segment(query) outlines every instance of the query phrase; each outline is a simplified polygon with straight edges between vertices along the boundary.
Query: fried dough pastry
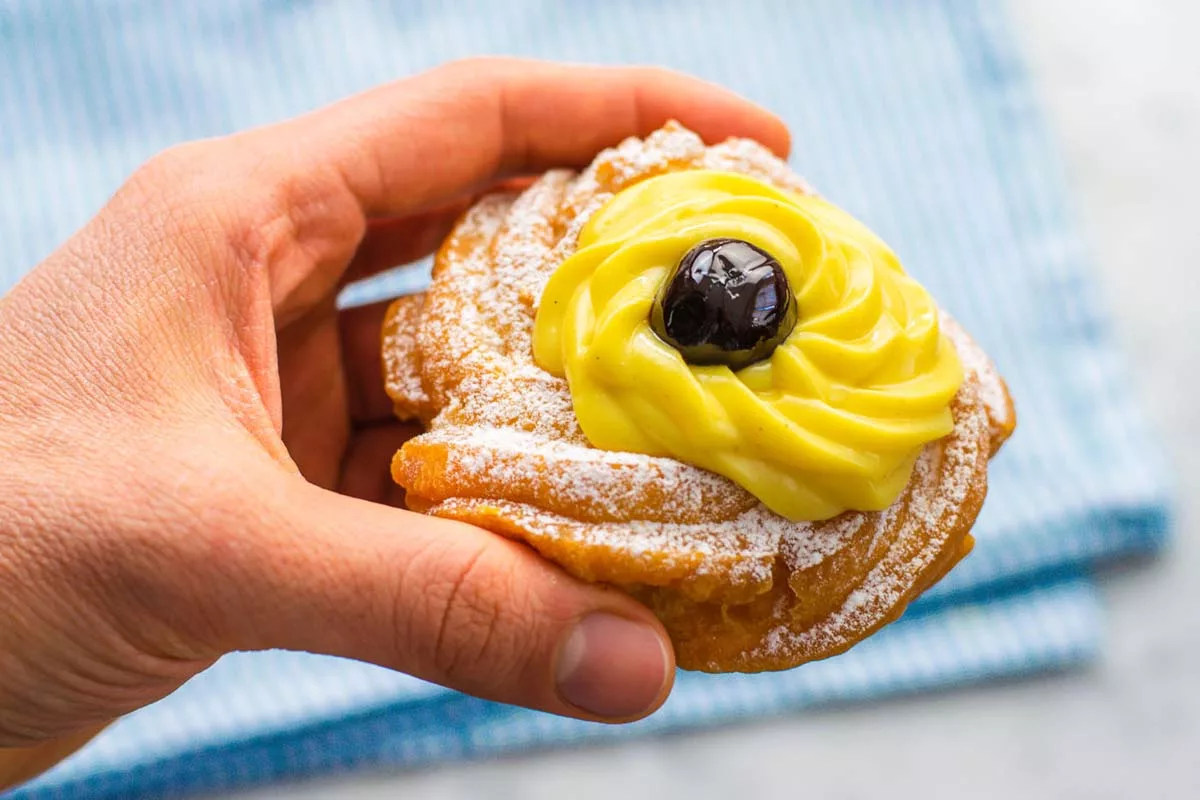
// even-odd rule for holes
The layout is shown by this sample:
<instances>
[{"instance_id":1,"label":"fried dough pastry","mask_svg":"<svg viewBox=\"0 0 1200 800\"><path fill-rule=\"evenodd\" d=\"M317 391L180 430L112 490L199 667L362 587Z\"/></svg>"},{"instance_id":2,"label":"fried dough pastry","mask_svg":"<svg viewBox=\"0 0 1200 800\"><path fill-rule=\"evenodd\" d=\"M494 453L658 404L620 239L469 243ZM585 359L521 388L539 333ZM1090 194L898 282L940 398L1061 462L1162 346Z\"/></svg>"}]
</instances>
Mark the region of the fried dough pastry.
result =
<instances>
[{"instance_id":1,"label":"fried dough pastry","mask_svg":"<svg viewBox=\"0 0 1200 800\"><path fill-rule=\"evenodd\" d=\"M843 419L847 444L816 437L831 454L851 453L848 478L813 475L795 495L775 490L795 477L779 474L778 460L749 468L744 457L713 460L710 470L671 455L653 434L632 450L596 446L575 413L583 407L581 371L573 374L574 384L535 357L535 323L551 276L580 249L581 233L599 242L606 236L584 228L624 190L658 176L693 170L745 177L802 202L817 195L782 162L756 143L734 139L707 148L696 135L673 123L643 140L632 139L602 153L583 172L551 171L525 191L488 195L467 212L437 254L430 289L393 302L384 325L383 341L386 387L399 417L420 421L425 429L396 453L391 470L413 510L470 523L526 543L575 577L619 586L655 611L672 638L680 668L715 672L779 670L840 653L900 616L912 600L947 573L973 546L970 532L986 494L988 462L1015 427L1012 400L990 361L960 327L936 307L924 324L933 349L950 347L938 369L956 378L941 403L936 437L904 452L889 444L859 459L864 424L904 436L938 422L899 426L892 420ZM704 380L731 380L728 367L707 366L687 372ZM806 282L799 298L798 338L815 297ZM882 502L872 492L898 475L908 480ZM723 428L710 435L727 444L730 434ZM875 510L848 505L859 496ZM856 480L863 492L841 492ZM690 424L687 413L670 423Z\"/></svg>"}]
</instances>

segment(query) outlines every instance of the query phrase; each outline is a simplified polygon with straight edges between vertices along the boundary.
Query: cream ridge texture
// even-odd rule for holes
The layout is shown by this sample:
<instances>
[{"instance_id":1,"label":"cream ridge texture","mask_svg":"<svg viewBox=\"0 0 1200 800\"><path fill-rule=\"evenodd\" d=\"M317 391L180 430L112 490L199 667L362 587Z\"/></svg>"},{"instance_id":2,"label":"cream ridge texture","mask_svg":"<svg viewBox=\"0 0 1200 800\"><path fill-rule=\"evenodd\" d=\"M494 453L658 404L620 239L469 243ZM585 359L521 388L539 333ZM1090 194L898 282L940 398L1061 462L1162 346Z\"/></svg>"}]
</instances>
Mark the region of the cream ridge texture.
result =
<instances>
[{"instance_id":1,"label":"cream ridge texture","mask_svg":"<svg viewBox=\"0 0 1200 800\"><path fill-rule=\"evenodd\" d=\"M429 290L394 302L382 332L386 385L399 417L418 421L424 431L404 444L393 460L392 473L413 510L474 524L525 543L579 579L617 585L650 607L665 624L682 668L719 672L782 669L843 651L900 615L908 603L945 574L971 548L970 530L986 495L987 462L1016 425L1011 398L987 356L950 317L933 305L913 329L934 344L917 348L935 363L941 347L949 347L962 378L947 400L943 434L924 443L905 439L916 451L900 493L882 510L845 510L825 519L794 520L778 513L730 477L669 455L596 447L580 424L568 380L534 359L535 322L555 270L587 246L580 241L590 221L619 193L662 175L708 172L744 176L791 197L812 198L815 193L782 162L756 143L735 139L708 147L692 132L672 124L644 139L632 139L602 153L583 172L550 171L526 191L491 194L466 213L439 252Z\"/></svg>"}]
</instances>

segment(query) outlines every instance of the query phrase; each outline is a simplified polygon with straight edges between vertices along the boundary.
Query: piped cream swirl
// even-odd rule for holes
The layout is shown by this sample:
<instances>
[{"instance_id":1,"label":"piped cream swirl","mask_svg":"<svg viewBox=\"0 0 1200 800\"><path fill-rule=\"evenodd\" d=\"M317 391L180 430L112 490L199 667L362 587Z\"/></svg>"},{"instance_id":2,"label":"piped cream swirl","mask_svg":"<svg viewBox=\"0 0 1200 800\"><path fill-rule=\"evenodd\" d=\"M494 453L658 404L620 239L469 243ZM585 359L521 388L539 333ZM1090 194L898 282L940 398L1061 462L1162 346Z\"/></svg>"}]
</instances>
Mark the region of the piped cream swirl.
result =
<instances>
[{"instance_id":1,"label":"piped cream swirl","mask_svg":"<svg viewBox=\"0 0 1200 800\"><path fill-rule=\"evenodd\" d=\"M594 214L579 235L577 250L551 275L540 301L534 331L534 358L543 369L567 379L575 412L586 438L597 448L671 457L721 474L746 488L773 511L792 520L822 520L848 510L882 510L891 504L907 484L921 447L953 430L950 404L964 377L953 346L940 330L937 306L925 290L904 271L893 251L853 217L818 197L790 193L738 173L692 170L658 175L619 192ZM799 307L799 320L787 339L765 360L735 372L724 366L692 366L652 331L649 321L654 298L686 252L704 240L738 238L769 252L782 266Z\"/></svg>"}]
</instances>

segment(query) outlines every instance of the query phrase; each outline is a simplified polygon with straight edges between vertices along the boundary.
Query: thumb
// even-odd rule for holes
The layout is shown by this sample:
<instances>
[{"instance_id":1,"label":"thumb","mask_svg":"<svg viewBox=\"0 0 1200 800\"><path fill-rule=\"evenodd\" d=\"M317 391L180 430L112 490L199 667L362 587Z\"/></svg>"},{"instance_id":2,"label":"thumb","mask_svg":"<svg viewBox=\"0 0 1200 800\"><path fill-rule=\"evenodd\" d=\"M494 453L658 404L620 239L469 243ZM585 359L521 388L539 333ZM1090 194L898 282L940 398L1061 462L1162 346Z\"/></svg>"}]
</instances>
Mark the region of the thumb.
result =
<instances>
[{"instance_id":1,"label":"thumb","mask_svg":"<svg viewBox=\"0 0 1200 800\"><path fill-rule=\"evenodd\" d=\"M665 631L649 610L620 591L579 581L519 544L474 527L341 496L289 476L277 476L265 502L259 486L255 491L253 529L212 551L206 561L232 590L221 593L215 610L211 592L203 597L224 649L290 649L342 656L382 665L480 697L576 717L616 722L639 718L659 708L669 692L674 678L674 659Z\"/></svg>"}]
</instances>

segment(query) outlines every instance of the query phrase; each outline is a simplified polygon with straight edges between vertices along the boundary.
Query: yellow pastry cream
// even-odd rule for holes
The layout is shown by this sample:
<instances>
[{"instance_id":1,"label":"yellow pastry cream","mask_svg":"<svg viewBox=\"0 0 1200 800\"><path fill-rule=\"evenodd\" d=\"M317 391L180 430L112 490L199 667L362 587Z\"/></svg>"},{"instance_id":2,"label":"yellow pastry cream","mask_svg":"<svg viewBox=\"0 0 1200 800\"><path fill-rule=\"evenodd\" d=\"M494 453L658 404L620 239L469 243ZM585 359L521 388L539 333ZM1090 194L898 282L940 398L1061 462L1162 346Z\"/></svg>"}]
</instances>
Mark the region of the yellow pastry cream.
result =
<instances>
[{"instance_id":1,"label":"yellow pastry cream","mask_svg":"<svg viewBox=\"0 0 1200 800\"><path fill-rule=\"evenodd\" d=\"M718 473L744 487L775 513L793 520L823 520L847 510L883 510L903 492L922 447L952 432L950 404L964 377L953 346L939 328L938 308L927 292L904 271L893 251L855 218L821 198L784 191L745 175L695 169L652 177L617 193L591 217L579 235L577 250L551 274L539 303L534 330L534 358L541 368L568 381L574 410L585 436L595 448L669 457ZM775 342L762 341L754 350L759 360L722 359L721 342L689 350L663 333L664 318L678 327L705 309L688 307L703 290L758 315L785 310ZM749 307L737 294L751 287L724 252L759 259L746 269L764 280Z\"/></svg>"}]
</instances>

